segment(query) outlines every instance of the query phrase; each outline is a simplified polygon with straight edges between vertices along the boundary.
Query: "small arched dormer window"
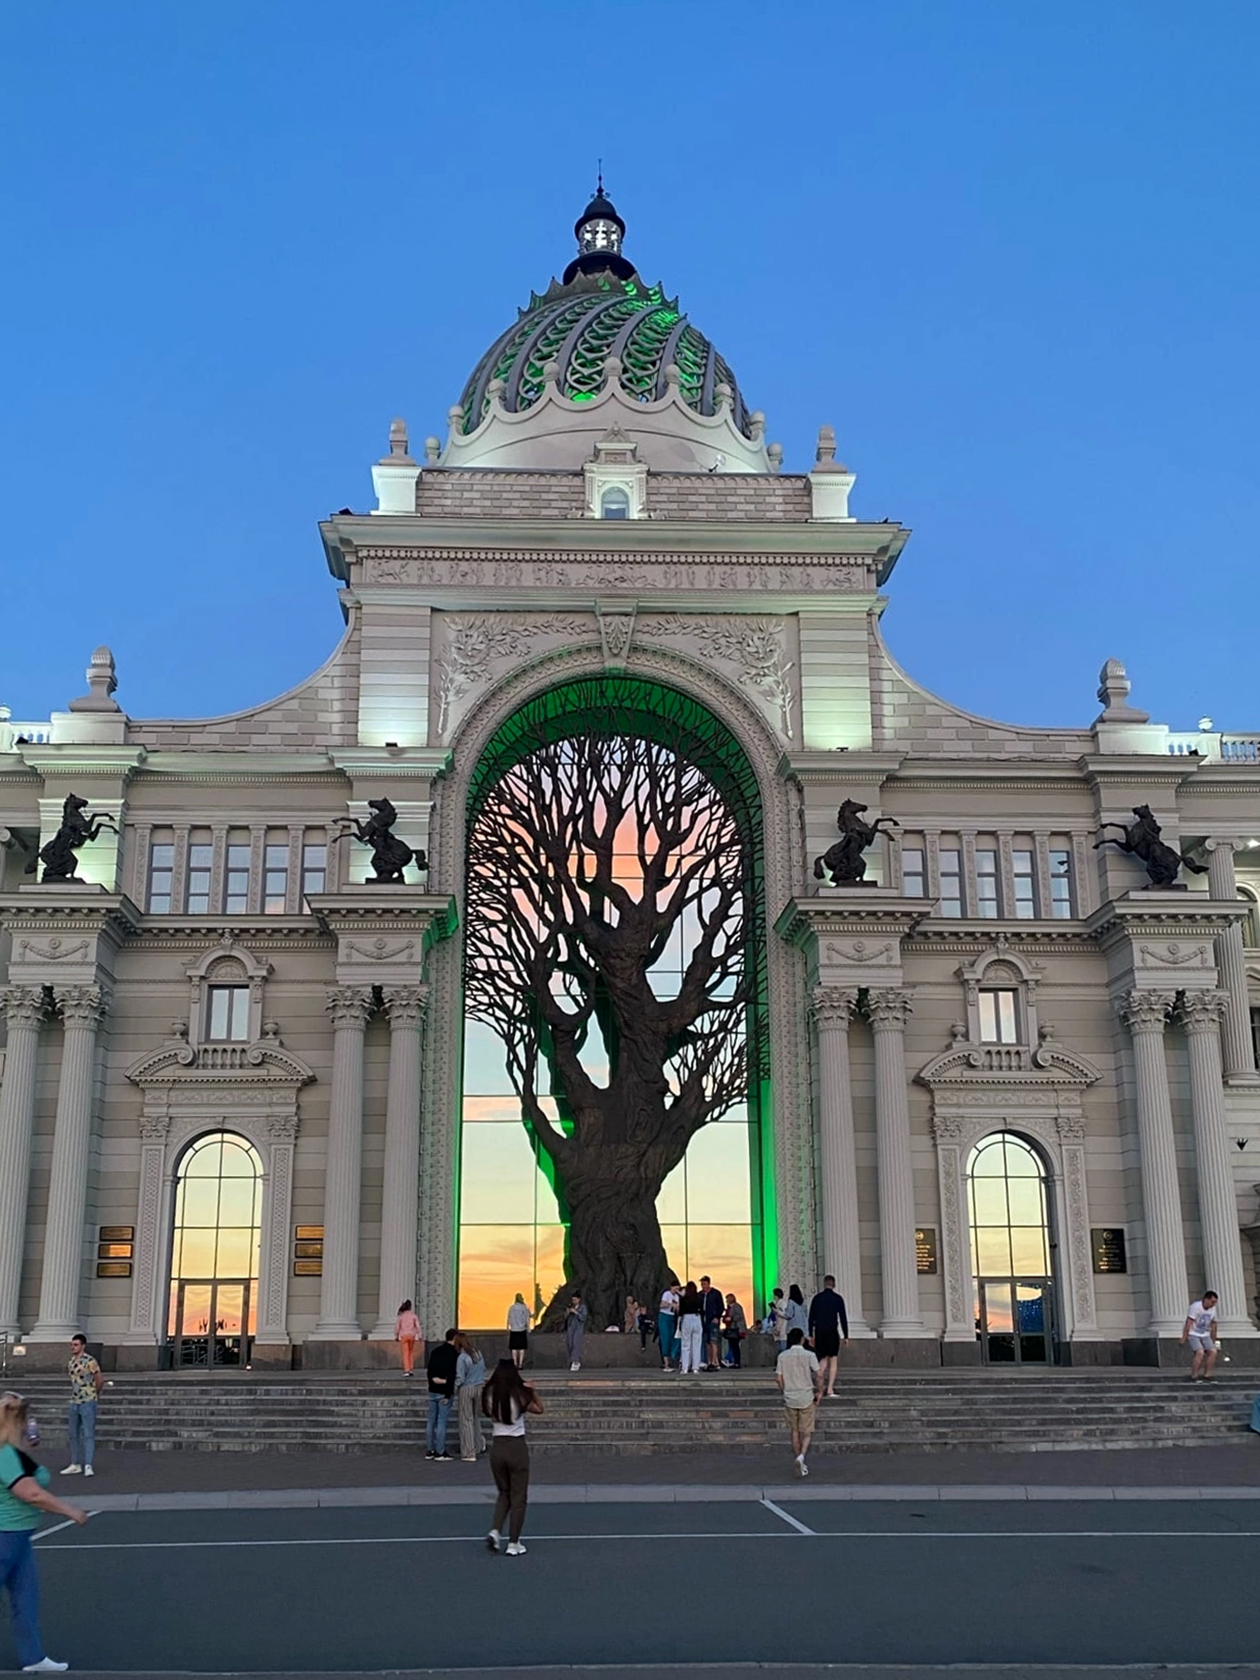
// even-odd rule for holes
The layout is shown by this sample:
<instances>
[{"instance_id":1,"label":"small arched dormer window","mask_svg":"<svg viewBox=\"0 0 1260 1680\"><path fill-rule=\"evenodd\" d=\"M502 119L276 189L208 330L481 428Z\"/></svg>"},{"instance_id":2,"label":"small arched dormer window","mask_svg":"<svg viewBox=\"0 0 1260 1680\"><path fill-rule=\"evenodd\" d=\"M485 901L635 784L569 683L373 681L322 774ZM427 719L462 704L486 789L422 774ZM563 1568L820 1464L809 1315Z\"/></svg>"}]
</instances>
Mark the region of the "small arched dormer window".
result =
<instances>
[{"instance_id":1,"label":"small arched dormer window","mask_svg":"<svg viewBox=\"0 0 1260 1680\"><path fill-rule=\"evenodd\" d=\"M601 519L629 520L630 516L630 499L628 491L624 487L615 485L605 488L601 493L599 506Z\"/></svg>"},{"instance_id":2,"label":"small arched dormer window","mask_svg":"<svg viewBox=\"0 0 1260 1680\"><path fill-rule=\"evenodd\" d=\"M1018 1046L1033 1050L1038 1042L1036 998L1040 969L1025 959L1004 941L959 971L966 995L966 1041L974 1045Z\"/></svg>"}]
</instances>

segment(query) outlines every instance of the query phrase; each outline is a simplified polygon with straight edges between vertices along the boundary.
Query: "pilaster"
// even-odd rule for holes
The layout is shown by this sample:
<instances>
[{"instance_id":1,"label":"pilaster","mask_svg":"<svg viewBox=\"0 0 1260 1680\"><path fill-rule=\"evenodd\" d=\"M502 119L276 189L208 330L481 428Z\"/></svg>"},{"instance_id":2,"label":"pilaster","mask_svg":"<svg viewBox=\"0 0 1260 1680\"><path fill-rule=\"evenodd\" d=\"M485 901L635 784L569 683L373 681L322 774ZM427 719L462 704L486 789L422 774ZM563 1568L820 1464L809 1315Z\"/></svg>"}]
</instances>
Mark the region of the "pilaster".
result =
<instances>
[{"instance_id":1,"label":"pilaster","mask_svg":"<svg viewBox=\"0 0 1260 1680\"><path fill-rule=\"evenodd\" d=\"M832 1272L846 1301L851 1338L864 1338L872 1334L864 1315L853 1105L849 1056L849 1024L859 996L856 989L816 987L810 1004L817 1042L820 1197L822 1215L823 1273Z\"/></svg>"},{"instance_id":2,"label":"pilaster","mask_svg":"<svg viewBox=\"0 0 1260 1680\"><path fill-rule=\"evenodd\" d=\"M1151 1305L1150 1331L1159 1337L1179 1334L1188 1298L1179 1186L1164 1042L1165 1023L1176 998L1170 990L1131 989L1116 1000L1116 1007L1131 1036L1136 1083L1136 1109Z\"/></svg>"}]
</instances>

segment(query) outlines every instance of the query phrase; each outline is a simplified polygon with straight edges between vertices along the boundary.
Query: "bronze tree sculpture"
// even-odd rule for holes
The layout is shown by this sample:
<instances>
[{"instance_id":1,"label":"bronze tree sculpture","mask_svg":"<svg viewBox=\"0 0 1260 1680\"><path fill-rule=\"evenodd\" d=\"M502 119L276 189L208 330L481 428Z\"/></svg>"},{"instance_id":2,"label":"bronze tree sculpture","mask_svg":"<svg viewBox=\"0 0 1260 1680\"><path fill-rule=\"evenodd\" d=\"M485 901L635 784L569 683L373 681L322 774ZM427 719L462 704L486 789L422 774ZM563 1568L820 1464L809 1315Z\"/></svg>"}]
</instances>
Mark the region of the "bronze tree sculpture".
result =
<instances>
[{"instance_id":1,"label":"bronze tree sculpture","mask_svg":"<svg viewBox=\"0 0 1260 1680\"><path fill-rule=\"evenodd\" d=\"M339 819L346 826L340 834L334 835L334 842L352 837L372 849L372 884L405 884L405 867L412 862L422 874L428 868L425 852L414 850L392 832L398 813L389 798L368 800L370 816L365 822L351 817Z\"/></svg>"},{"instance_id":2,"label":"bronze tree sculpture","mask_svg":"<svg viewBox=\"0 0 1260 1680\"><path fill-rule=\"evenodd\" d=\"M87 809L89 800L72 794L64 800L61 824L54 835L26 865L25 873L34 874L40 862L44 865L41 883L76 881L77 851L84 845L96 839L103 830L117 834L115 819L108 813L90 813Z\"/></svg>"},{"instance_id":3,"label":"bronze tree sculpture","mask_svg":"<svg viewBox=\"0 0 1260 1680\"><path fill-rule=\"evenodd\" d=\"M865 884L866 862L863 854L873 843L885 825L896 827L900 826L892 817L880 817L868 824L861 818L868 806L847 798L837 812L837 825L841 838L814 862L814 876L820 880L827 880L829 885Z\"/></svg>"},{"instance_id":4,"label":"bronze tree sculpture","mask_svg":"<svg viewBox=\"0 0 1260 1680\"><path fill-rule=\"evenodd\" d=\"M1110 844L1138 858L1146 867L1150 888L1184 889L1184 884L1177 881L1178 871L1183 866L1198 874L1208 873L1206 867L1195 862L1160 839L1161 829L1148 804L1132 808L1137 821L1131 825L1111 822L1102 824L1102 831L1113 827L1121 831L1124 839L1117 839L1102 833L1094 849Z\"/></svg>"},{"instance_id":5,"label":"bronze tree sculpture","mask_svg":"<svg viewBox=\"0 0 1260 1680\"><path fill-rule=\"evenodd\" d=\"M466 1009L470 1017L490 1024L505 1045L507 1068L540 1159L547 1161L569 1228L566 1280L543 1320L551 1328L572 1286L581 1289L597 1326L620 1321L626 1295L653 1302L670 1273L657 1216L656 1197L697 1131L748 1095L748 1051L745 1026L752 980L748 951L753 905L745 831L713 781L674 747L629 734L539 740L489 789L470 827L467 901Z\"/></svg>"}]
</instances>

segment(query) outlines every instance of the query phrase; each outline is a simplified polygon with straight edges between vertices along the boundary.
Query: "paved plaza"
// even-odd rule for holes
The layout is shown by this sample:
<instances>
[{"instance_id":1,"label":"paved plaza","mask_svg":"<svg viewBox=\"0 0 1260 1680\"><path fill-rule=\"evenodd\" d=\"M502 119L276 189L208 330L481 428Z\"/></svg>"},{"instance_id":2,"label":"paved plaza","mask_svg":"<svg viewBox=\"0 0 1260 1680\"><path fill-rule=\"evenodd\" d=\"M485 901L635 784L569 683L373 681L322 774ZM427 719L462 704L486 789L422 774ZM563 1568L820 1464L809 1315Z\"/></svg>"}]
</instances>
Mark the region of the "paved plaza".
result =
<instances>
[{"instance_id":1,"label":"paved plaza","mask_svg":"<svg viewBox=\"0 0 1260 1680\"><path fill-rule=\"evenodd\" d=\"M1260 1564L1260 1498L838 1499L830 1489L721 1497L714 1489L681 1499L582 1496L538 1500L531 1506L524 1559L490 1555L483 1544L487 1508L472 1502L355 1508L104 1512L83 1529L51 1530L38 1542L49 1646L81 1669L114 1672L306 1673L548 1665L1078 1663L1245 1663L1256 1656L1255 1582ZM7 1628L0 1638L0 1663L13 1663ZM1206 1620L1187 1614L1187 1605L1211 1606Z\"/></svg>"}]
</instances>

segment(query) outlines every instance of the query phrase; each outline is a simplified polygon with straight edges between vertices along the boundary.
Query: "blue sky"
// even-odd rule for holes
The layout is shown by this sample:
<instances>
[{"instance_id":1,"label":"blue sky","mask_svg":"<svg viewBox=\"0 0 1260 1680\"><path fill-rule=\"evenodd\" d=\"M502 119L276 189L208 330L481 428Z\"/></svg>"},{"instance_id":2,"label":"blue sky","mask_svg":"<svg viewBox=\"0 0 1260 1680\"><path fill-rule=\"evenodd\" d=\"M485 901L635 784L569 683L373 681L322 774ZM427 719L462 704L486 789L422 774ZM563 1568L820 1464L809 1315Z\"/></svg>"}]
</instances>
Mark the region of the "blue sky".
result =
<instances>
[{"instance_id":1,"label":"blue sky","mask_svg":"<svg viewBox=\"0 0 1260 1680\"><path fill-rule=\"evenodd\" d=\"M88 5L12 0L0 13L0 207L7 251L0 277L0 479L6 507L0 701L35 719L80 693L91 647L109 642L133 716L237 710L293 686L331 651L342 624L315 527L334 508L371 506L370 468L397 413L418 440L437 431L480 352L572 253L571 227L601 157L641 272L664 283L726 355L794 470L808 467L818 424L829 420L858 479L853 512L904 521L915 533L889 586L888 642L914 676L962 707L1027 723L1083 724L1095 716L1097 668L1111 654L1129 662L1136 702L1181 729L1208 711L1222 728L1260 727L1254 668L1258 426L1256 96L1260 7L1111 0L875 0L821 4L394 1Z\"/></svg>"}]
</instances>

